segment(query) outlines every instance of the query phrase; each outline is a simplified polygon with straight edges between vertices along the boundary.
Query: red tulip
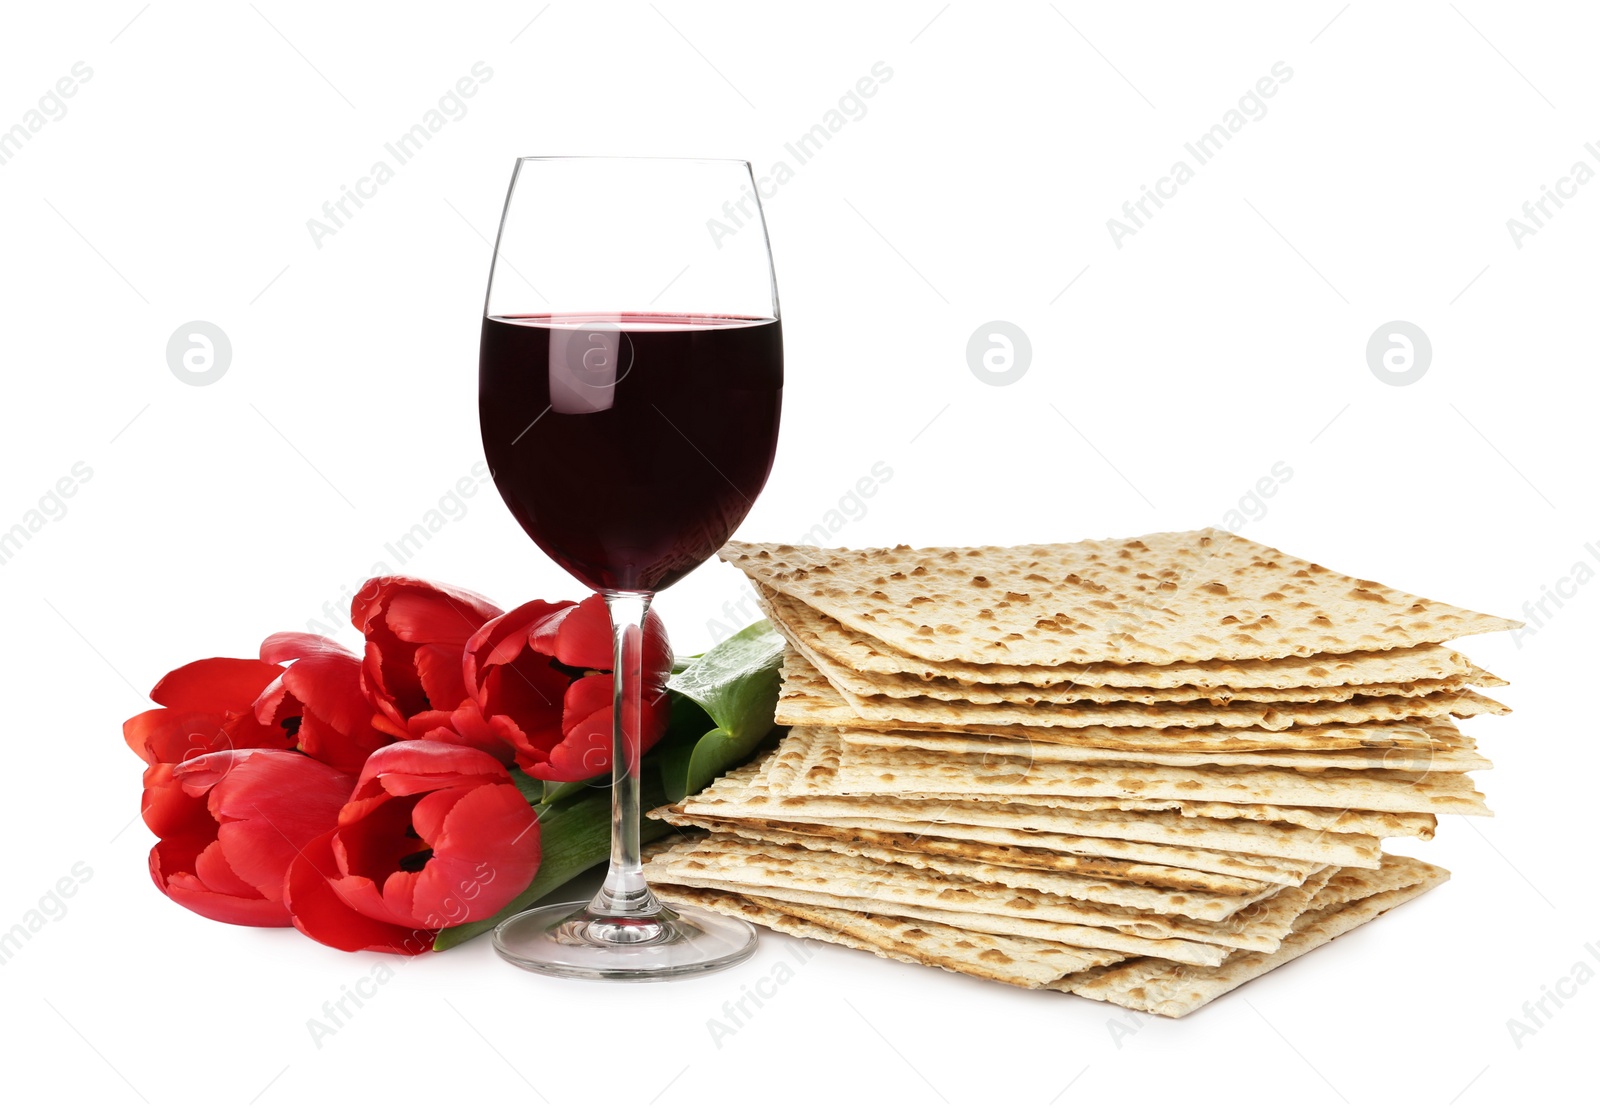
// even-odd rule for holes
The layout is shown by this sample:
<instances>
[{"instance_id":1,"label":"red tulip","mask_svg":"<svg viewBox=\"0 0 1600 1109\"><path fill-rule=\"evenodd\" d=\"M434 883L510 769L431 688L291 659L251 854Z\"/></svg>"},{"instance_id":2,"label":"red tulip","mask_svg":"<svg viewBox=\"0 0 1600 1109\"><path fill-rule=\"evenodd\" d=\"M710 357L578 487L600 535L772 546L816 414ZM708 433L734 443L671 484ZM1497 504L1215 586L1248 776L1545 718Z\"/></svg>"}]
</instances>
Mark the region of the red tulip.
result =
<instances>
[{"instance_id":1,"label":"red tulip","mask_svg":"<svg viewBox=\"0 0 1600 1109\"><path fill-rule=\"evenodd\" d=\"M210 752L264 748L292 748L297 741L290 730L259 720L253 702L284 673L280 665L254 659L209 658L178 667L160 680L150 694L161 707L135 715L122 725L126 742L147 764L141 810L148 827L161 838L187 826L194 810L205 806L187 796L174 781L172 771L179 764Z\"/></svg>"},{"instance_id":2,"label":"red tulip","mask_svg":"<svg viewBox=\"0 0 1600 1109\"><path fill-rule=\"evenodd\" d=\"M369 579L352 603L352 622L366 639L361 688L378 713L373 722L376 727L400 739L418 738L434 729L449 726L451 714L469 698L462 674L462 652L467 641L488 621L500 615L501 609L476 594L407 577L388 576Z\"/></svg>"},{"instance_id":3,"label":"red tulip","mask_svg":"<svg viewBox=\"0 0 1600 1109\"><path fill-rule=\"evenodd\" d=\"M577 781L610 771L612 763L613 637L603 598L595 594L581 603L532 601L485 624L465 646L465 676L477 716L469 725L505 742L514 753L517 764L533 777L555 781ZM664 689L673 661L662 620L652 612L646 619L643 652L642 753L666 732L671 704Z\"/></svg>"},{"instance_id":4,"label":"red tulip","mask_svg":"<svg viewBox=\"0 0 1600 1109\"><path fill-rule=\"evenodd\" d=\"M178 667L161 679L150 694L160 707L136 715L123 723L125 741L148 765L173 764L217 750L294 746L294 738L282 728L258 721L253 704L263 691L283 674L283 666L255 659L209 658Z\"/></svg>"},{"instance_id":5,"label":"red tulip","mask_svg":"<svg viewBox=\"0 0 1600 1109\"><path fill-rule=\"evenodd\" d=\"M259 721L277 725L295 738L298 748L318 760L353 774L358 773L373 750L393 741L393 737L373 726L373 709L362 690L362 660L344 646L320 636L298 633L277 633L262 644L261 657L271 663L294 663L263 692L255 704Z\"/></svg>"},{"instance_id":6,"label":"red tulip","mask_svg":"<svg viewBox=\"0 0 1600 1109\"><path fill-rule=\"evenodd\" d=\"M483 919L499 911L530 884L541 861L537 816L494 756L459 744L412 739L381 748L369 758L350 798L339 813L337 827L307 844L289 868L286 899L295 927L315 940L343 950L375 950L414 954L427 950L442 927Z\"/></svg>"},{"instance_id":7,"label":"red tulip","mask_svg":"<svg viewBox=\"0 0 1600 1109\"><path fill-rule=\"evenodd\" d=\"M353 784L353 777L294 751L257 749L204 754L175 765L154 766L170 796L160 818L162 839L150 850L149 867L156 885L174 901L203 916L227 923L263 926L287 926L291 920L282 896L288 868L302 847L333 826Z\"/></svg>"}]
</instances>

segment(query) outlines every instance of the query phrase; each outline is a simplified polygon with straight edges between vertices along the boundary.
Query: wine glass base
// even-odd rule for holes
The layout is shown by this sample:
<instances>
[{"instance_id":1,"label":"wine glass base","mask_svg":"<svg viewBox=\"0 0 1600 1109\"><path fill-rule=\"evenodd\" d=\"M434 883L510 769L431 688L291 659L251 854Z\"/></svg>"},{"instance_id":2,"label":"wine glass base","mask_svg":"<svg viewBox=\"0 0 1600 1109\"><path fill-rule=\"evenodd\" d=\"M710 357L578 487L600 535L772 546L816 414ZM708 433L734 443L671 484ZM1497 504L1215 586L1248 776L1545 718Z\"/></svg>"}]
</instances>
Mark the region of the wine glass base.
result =
<instances>
[{"instance_id":1,"label":"wine glass base","mask_svg":"<svg viewBox=\"0 0 1600 1109\"><path fill-rule=\"evenodd\" d=\"M501 957L525 970L558 977L592 979L658 980L699 975L736 965L752 955L758 942L754 928L744 921L701 910L663 907L660 914L636 919L604 918L589 912L589 902L572 902L530 909L503 922L493 933L493 942Z\"/></svg>"}]
</instances>

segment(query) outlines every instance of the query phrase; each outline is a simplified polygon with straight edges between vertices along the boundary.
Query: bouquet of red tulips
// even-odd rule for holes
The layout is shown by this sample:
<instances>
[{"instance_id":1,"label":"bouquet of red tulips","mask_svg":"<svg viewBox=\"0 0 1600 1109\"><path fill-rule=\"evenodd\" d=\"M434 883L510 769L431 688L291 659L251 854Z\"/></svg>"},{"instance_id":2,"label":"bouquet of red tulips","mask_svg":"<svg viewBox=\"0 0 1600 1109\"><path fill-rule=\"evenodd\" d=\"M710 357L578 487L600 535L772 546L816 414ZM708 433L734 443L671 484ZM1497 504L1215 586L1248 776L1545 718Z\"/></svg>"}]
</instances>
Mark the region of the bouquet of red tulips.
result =
<instances>
[{"instance_id":1,"label":"bouquet of red tulips","mask_svg":"<svg viewBox=\"0 0 1600 1109\"><path fill-rule=\"evenodd\" d=\"M157 707L125 721L124 738L145 763L142 812L158 840L148 858L155 885L180 905L216 921L261 926L290 926L333 948L417 954L478 935L608 856L612 742L612 635L603 599L527 603L506 613L479 595L403 576L368 580L352 602L352 622L365 641L361 655L316 634L280 633L266 638L257 658L206 658L172 670L151 691ZM663 624L652 612L645 627L643 719L645 805L681 798L748 754L772 730L782 644L763 621L676 668ZM646 820L642 836L660 835L666 826Z\"/></svg>"}]
</instances>

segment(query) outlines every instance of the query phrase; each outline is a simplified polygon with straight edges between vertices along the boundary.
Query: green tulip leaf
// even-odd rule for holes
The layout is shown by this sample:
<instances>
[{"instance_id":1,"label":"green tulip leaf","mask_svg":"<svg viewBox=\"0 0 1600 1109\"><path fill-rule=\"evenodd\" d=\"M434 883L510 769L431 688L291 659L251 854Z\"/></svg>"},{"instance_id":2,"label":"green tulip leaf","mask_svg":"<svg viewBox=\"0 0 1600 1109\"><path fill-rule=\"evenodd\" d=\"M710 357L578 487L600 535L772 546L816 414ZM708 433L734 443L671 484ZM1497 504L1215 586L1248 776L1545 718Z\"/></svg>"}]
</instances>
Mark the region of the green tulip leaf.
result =
<instances>
[{"instance_id":1,"label":"green tulip leaf","mask_svg":"<svg viewBox=\"0 0 1600 1109\"><path fill-rule=\"evenodd\" d=\"M700 656L668 682L669 689L676 695L668 746L662 751L662 771L668 799L675 802L709 784L717 775L746 758L772 731L780 683L779 670L783 656L784 642L765 619L750 626ZM710 727L695 733L696 716L684 703L697 707Z\"/></svg>"}]
</instances>

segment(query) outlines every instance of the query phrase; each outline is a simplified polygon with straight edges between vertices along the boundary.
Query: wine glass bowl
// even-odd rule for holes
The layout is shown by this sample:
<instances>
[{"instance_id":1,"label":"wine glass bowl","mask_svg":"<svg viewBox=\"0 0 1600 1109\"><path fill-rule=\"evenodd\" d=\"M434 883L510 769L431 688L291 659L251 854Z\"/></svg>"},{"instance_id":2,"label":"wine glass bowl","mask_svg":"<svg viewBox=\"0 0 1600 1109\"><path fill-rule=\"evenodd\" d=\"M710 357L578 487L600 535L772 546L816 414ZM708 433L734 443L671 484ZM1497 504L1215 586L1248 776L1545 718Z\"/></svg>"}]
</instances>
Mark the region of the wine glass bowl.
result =
<instances>
[{"instance_id":1,"label":"wine glass bowl","mask_svg":"<svg viewBox=\"0 0 1600 1109\"><path fill-rule=\"evenodd\" d=\"M669 586L712 556L744 518L770 470L781 408L782 342L778 320L688 314L593 313L486 318L481 347L480 418L488 463L513 514L546 553L592 590L659 590Z\"/></svg>"},{"instance_id":2,"label":"wine glass bowl","mask_svg":"<svg viewBox=\"0 0 1600 1109\"><path fill-rule=\"evenodd\" d=\"M654 592L669 586L712 556L745 517L770 473L778 436L783 376L781 323L764 222L755 219L734 236L712 235L710 224L727 200L757 195L747 162L700 159L524 158L516 165L495 248L480 345L479 416L485 455L498 490L525 532L559 565L605 598L614 634L612 851L606 882L590 902L540 907L511 918L495 931L500 955L527 969L569 977L650 979L701 973L742 961L754 948L755 932L746 922L697 909L662 906L643 880L639 845L641 648L643 624Z\"/></svg>"}]
</instances>

